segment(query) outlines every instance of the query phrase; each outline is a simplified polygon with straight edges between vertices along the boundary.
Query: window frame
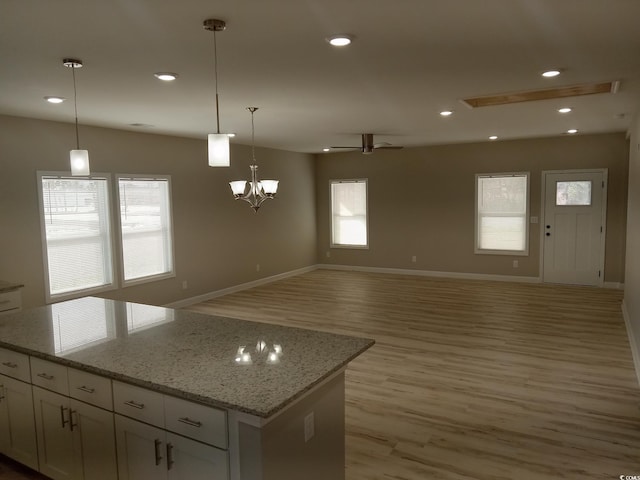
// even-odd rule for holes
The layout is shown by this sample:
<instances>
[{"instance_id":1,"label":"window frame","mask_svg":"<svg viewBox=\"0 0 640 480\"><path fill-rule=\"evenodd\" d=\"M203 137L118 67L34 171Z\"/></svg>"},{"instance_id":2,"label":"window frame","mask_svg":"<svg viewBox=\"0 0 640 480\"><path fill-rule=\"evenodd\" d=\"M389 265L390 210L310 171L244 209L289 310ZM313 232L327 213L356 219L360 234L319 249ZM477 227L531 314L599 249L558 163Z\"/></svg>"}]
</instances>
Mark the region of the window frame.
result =
<instances>
[{"instance_id":1,"label":"window frame","mask_svg":"<svg viewBox=\"0 0 640 480\"><path fill-rule=\"evenodd\" d=\"M114 195L115 207L114 213L118 245L117 251L118 263L120 267L118 277L122 288L143 284L176 277L175 252L175 239L173 227L173 208L171 175L127 174L116 174L114 183L115 197ZM167 181L168 189L168 204L167 208L169 216L168 224L166 229L169 233L169 237L170 245L168 254L168 258L171 263L171 267L170 271L127 280L125 278L124 247L122 233L120 192L120 183L121 178L136 181Z\"/></svg>"},{"instance_id":2,"label":"window frame","mask_svg":"<svg viewBox=\"0 0 640 480\"><path fill-rule=\"evenodd\" d=\"M484 255L529 256L530 230L530 186L530 172L525 171L519 172L507 172L491 173L475 174L475 196L474 203L475 207L474 218L474 253ZM481 178L495 178L522 177L523 175L526 179L525 210L523 215L524 221L524 250L518 250L483 249L479 247L480 237L479 221L480 217L478 193L479 187L479 182Z\"/></svg>"},{"instance_id":3,"label":"window frame","mask_svg":"<svg viewBox=\"0 0 640 480\"><path fill-rule=\"evenodd\" d=\"M368 178L358 178L354 179L329 179L329 211L330 219L329 240L330 248L340 248L365 250L369 249L369 206L368 183ZM364 183L365 187L365 218L366 244L361 245L334 243L334 220L333 189L333 184L345 184L348 183Z\"/></svg>"},{"instance_id":4,"label":"window frame","mask_svg":"<svg viewBox=\"0 0 640 480\"><path fill-rule=\"evenodd\" d=\"M115 237L113 217L112 180L111 174L101 173L93 173L88 176L74 177L68 172L36 171L39 213L44 280L45 286L45 302L49 304L109 291L117 289L117 268L115 250ZM110 244L109 258L105 259L105 267L110 268L110 282L103 285L79 289L68 292L55 294L51 293L48 247L45 220L43 182L45 178L80 180L100 179L106 181L107 200L105 203L108 208L105 220L109 228L108 236Z\"/></svg>"}]
</instances>

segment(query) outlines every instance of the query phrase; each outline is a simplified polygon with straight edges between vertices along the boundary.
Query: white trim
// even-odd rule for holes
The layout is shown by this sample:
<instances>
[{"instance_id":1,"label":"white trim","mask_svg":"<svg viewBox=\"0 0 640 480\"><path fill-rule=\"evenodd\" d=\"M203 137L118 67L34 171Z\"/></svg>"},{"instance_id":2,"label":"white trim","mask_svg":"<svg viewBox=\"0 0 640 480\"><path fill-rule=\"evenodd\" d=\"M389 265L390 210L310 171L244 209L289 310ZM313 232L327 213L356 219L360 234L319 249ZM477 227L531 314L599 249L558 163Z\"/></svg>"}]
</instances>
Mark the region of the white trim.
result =
<instances>
[{"instance_id":1,"label":"white trim","mask_svg":"<svg viewBox=\"0 0 640 480\"><path fill-rule=\"evenodd\" d=\"M546 224L545 214L546 192L546 178L547 174L578 174L601 173L604 183L602 195L602 237L599 268L602 273L597 286L601 287L610 288L605 286L604 277L605 279L605 252L607 216L608 177L608 168L597 168L595 169L555 170L543 170L541 173L541 194L540 229L540 252L539 269L541 282L544 282L544 244L545 228L542 226Z\"/></svg>"},{"instance_id":2,"label":"white trim","mask_svg":"<svg viewBox=\"0 0 640 480\"><path fill-rule=\"evenodd\" d=\"M245 290L270 283L313 271L317 269L318 265L310 265L312 266L305 267L256 280L215 291L181 300L164 305L164 307L177 309L186 307L194 304L203 302L211 299Z\"/></svg>"},{"instance_id":3,"label":"white trim","mask_svg":"<svg viewBox=\"0 0 640 480\"><path fill-rule=\"evenodd\" d=\"M618 282L604 282L602 286L604 288L609 289L624 290L624 283Z\"/></svg>"},{"instance_id":4,"label":"white trim","mask_svg":"<svg viewBox=\"0 0 640 480\"><path fill-rule=\"evenodd\" d=\"M640 386L640 344L637 343L633 333L630 316L627 309L625 301L623 299L622 306L622 311L627 333L634 365L636 376Z\"/></svg>"},{"instance_id":5,"label":"white trim","mask_svg":"<svg viewBox=\"0 0 640 480\"><path fill-rule=\"evenodd\" d=\"M540 277L503 275L491 274L483 274L460 272L454 272L432 271L408 269L356 266L329 264L319 264L317 267L321 269L349 271L357 271L375 273L421 276L447 278L477 280L502 281L524 283L540 283Z\"/></svg>"}]
</instances>

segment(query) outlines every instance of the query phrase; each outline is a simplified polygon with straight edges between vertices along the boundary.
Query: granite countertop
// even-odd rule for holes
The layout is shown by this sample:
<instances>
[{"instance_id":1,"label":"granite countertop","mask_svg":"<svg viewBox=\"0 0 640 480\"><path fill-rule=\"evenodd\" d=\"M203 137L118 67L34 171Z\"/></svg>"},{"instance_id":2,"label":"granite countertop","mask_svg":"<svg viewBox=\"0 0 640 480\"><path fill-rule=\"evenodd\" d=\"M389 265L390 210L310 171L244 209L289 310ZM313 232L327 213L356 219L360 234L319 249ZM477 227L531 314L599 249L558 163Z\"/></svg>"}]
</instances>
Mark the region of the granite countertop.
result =
<instances>
[{"instance_id":1,"label":"granite countertop","mask_svg":"<svg viewBox=\"0 0 640 480\"><path fill-rule=\"evenodd\" d=\"M243 412L267 418L281 411L290 403L343 367L374 344L374 340L212 316L193 312L90 297L86 297L0 317L0 346L112 378L216 407Z\"/></svg>"},{"instance_id":2,"label":"granite countertop","mask_svg":"<svg viewBox=\"0 0 640 480\"><path fill-rule=\"evenodd\" d=\"M25 286L23 284L4 281L0 280L0 293L3 293L16 290L21 288Z\"/></svg>"}]
</instances>

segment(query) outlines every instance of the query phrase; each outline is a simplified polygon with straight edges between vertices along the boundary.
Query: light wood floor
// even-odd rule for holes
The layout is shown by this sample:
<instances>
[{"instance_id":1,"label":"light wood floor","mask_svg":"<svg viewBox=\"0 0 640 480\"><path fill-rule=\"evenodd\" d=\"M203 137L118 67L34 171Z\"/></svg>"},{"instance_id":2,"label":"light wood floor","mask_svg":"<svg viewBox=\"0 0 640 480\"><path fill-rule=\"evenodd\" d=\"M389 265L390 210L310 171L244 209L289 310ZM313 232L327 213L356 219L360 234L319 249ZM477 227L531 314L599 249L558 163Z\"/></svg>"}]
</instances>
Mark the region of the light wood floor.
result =
<instances>
[{"instance_id":1,"label":"light wood floor","mask_svg":"<svg viewBox=\"0 0 640 480\"><path fill-rule=\"evenodd\" d=\"M622 292L595 288L455 280L319 270L296 277L209 301L189 308L206 313L374 338L378 343L349 366L346 383L347 480L470 480L617 479L622 475L640 475L640 395L621 312Z\"/></svg>"}]
</instances>

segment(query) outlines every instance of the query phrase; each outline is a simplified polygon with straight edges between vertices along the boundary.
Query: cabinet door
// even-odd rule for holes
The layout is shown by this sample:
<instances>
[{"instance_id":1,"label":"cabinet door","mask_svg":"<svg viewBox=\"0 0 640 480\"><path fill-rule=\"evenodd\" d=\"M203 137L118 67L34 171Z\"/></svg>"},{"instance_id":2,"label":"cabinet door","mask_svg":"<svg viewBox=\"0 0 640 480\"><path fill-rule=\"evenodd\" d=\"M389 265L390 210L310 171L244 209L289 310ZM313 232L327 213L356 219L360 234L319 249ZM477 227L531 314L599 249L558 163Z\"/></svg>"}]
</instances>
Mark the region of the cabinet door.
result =
<instances>
[{"instance_id":1,"label":"cabinet door","mask_svg":"<svg viewBox=\"0 0 640 480\"><path fill-rule=\"evenodd\" d=\"M194 480L228 480L228 459L227 452L208 445L203 444L169 432L166 435L167 442L166 446L168 475L169 480L181 480L185 479Z\"/></svg>"},{"instance_id":2,"label":"cabinet door","mask_svg":"<svg viewBox=\"0 0 640 480\"><path fill-rule=\"evenodd\" d=\"M33 399L31 385L5 376L0 374L0 452L27 466L37 470L38 466L36 435L33 407Z\"/></svg>"},{"instance_id":3,"label":"cabinet door","mask_svg":"<svg viewBox=\"0 0 640 480\"><path fill-rule=\"evenodd\" d=\"M165 431L160 429L116 414L115 421L118 471L120 480L162 480L167 478L165 435Z\"/></svg>"},{"instance_id":4,"label":"cabinet door","mask_svg":"<svg viewBox=\"0 0 640 480\"><path fill-rule=\"evenodd\" d=\"M76 477L88 480L118 480L115 440L114 413L71 399L70 407L75 455Z\"/></svg>"},{"instance_id":5,"label":"cabinet door","mask_svg":"<svg viewBox=\"0 0 640 480\"><path fill-rule=\"evenodd\" d=\"M77 479L74 473L74 452L72 432L69 426L70 408L68 397L33 386L33 393L39 459L39 469L41 473L55 480Z\"/></svg>"}]
</instances>

